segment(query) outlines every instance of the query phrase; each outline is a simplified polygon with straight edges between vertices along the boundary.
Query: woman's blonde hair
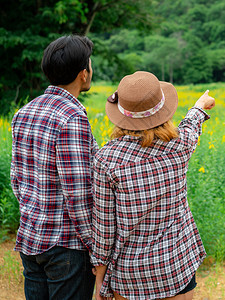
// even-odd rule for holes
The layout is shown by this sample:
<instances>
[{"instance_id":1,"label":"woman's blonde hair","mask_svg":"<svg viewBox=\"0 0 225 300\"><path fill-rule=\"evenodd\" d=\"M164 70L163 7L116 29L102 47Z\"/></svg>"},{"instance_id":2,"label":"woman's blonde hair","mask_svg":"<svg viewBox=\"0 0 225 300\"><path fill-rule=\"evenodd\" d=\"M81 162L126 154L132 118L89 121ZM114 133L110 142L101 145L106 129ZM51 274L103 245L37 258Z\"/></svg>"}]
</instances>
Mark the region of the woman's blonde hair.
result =
<instances>
[{"instance_id":1,"label":"woman's blonde hair","mask_svg":"<svg viewBox=\"0 0 225 300\"><path fill-rule=\"evenodd\" d=\"M165 142L168 142L173 139L178 137L179 136L177 128L174 125L171 120L169 120L163 124L154 128L146 130L138 131L128 130L115 126L111 136L112 139L118 138L122 136L128 135L141 138L141 145L142 147L146 147L150 146L155 139L159 139Z\"/></svg>"}]
</instances>

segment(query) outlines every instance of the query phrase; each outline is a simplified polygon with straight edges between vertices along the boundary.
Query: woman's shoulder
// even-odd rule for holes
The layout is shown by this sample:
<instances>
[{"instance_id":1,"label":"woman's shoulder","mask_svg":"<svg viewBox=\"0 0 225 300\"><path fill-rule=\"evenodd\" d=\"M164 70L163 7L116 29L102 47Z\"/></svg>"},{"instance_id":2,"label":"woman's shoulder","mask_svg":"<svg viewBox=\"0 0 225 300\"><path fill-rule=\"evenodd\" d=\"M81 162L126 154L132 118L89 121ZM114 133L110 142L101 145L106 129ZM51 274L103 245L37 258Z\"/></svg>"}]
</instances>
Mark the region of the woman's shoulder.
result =
<instances>
[{"instance_id":1,"label":"woman's shoulder","mask_svg":"<svg viewBox=\"0 0 225 300\"><path fill-rule=\"evenodd\" d=\"M122 137L111 140L106 143L102 148L97 151L95 158L96 160L103 161L107 164L108 163L114 162L114 164L121 164L135 158L141 151L141 146L138 138L133 137L129 136L122 136Z\"/></svg>"}]
</instances>

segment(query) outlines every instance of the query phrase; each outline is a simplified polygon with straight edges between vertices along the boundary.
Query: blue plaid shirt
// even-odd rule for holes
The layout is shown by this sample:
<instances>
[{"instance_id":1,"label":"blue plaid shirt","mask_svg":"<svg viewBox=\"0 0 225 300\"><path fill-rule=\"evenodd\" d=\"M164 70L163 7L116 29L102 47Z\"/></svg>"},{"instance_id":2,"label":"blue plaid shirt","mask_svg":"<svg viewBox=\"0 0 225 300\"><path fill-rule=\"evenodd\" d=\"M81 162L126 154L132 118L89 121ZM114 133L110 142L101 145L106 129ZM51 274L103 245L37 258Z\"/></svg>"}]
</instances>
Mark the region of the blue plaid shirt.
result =
<instances>
[{"instance_id":1,"label":"blue plaid shirt","mask_svg":"<svg viewBox=\"0 0 225 300\"><path fill-rule=\"evenodd\" d=\"M15 249L29 255L39 254L56 245L68 248L82 250L91 249L91 217L93 201L92 194L92 166L93 158L98 148L97 144L92 134L90 125L88 121L85 109L77 99L64 89L50 85L42 96L38 97L19 110L15 115L12 122L12 132L13 142L12 149L11 182L13 190L20 204L20 210L21 216Z\"/></svg>"}]
</instances>

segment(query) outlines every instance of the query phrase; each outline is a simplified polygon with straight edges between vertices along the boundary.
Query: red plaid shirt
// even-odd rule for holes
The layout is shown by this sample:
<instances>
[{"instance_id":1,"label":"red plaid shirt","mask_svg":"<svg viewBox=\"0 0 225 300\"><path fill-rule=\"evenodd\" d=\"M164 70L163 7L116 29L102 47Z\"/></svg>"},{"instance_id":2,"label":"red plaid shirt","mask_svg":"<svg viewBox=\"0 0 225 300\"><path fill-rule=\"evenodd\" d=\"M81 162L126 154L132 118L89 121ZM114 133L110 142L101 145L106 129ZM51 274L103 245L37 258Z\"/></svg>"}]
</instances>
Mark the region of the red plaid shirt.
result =
<instances>
[{"instance_id":1,"label":"red plaid shirt","mask_svg":"<svg viewBox=\"0 0 225 300\"><path fill-rule=\"evenodd\" d=\"M20 211L21 215L15 250L20 251L28 255L41 253L56 245L74 249L83 250L91 248L91 215L93 203L92 188L92 167L93 157L98 148L97 144L92 134L90 125L87 118L85 109L81 103L66 90L50 85L43 95L35 99L19 110L15 115L12 122L12 133L13 139L11 173L11 182L13 190L20 204Z\"/></svg>"},{"instance_id":2,"label":"red plaid shirt","mask_svg":"<svg viewBox=\"0 0 225 300\"><path fill-rule=\"evenodd\" d=\"M94 199L93 222L93 250L91 260L94 265L108 265L101 292L105 296L111 296L110 288L129 300L142 300L157 299L174 296L186 286L203 260L206 254L198 231L187 201L186 174L188 167L188 162L198 142L198 138L201 133L201 124L210 117L203 111L193 107L179 125L179 138L174 139L167 143L156 139L151 147L142 148L137 137L125 136L109 142L97 153L94 164Z\"/></svg>"}]
</instances>

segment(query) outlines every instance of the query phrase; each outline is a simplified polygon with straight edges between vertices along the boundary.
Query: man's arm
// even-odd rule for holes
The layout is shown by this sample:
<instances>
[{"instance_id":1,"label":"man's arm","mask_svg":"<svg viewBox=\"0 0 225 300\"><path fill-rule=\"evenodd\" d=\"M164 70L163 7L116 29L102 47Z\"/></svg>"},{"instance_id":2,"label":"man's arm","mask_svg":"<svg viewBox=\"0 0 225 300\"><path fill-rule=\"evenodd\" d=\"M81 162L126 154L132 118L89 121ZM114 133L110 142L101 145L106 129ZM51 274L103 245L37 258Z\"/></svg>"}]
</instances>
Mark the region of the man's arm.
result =
<instances>
[{"instance_id":1,"label":"man's arm","mask_svg":"<svg viewBox=\"0 0 225 300\"><path fill-rule=\"evenodd\" d=\"M91 219L93 202L92 191L92 172L91 167L94 153L96 148L91 131L90 125L86 116L84 115L80 115L70 120L62 129L58 138L56 146L56 162L62 188L64 194L69 215L74 225L80 239L89 250L91 249Z\"/></svg>"}]
</instances>

